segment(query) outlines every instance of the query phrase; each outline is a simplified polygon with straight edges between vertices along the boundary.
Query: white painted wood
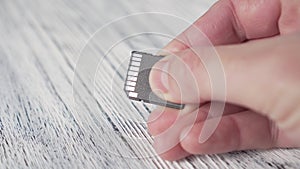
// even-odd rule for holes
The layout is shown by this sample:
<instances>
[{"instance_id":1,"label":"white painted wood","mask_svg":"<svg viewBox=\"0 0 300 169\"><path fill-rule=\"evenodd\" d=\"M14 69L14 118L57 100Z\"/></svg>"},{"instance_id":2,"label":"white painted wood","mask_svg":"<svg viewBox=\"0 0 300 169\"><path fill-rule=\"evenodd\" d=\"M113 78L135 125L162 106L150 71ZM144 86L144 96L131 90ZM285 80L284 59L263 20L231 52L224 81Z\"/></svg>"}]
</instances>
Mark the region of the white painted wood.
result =
<instances>
[{"instance_id":1,"label":"white painted wood","mask_svg":"<svg viewBox=\"0 0 300 169\"><path fill-rule=\"evenodd\" d=\"M186 0L166 0L162 1L150 0L139 1L105 0L56 0L46 1L2 0L0 4L0 111L0 168L299 168L300 151L296 149L282 149L263 151L246 151L215 155L194 156L177 162L167 162L157 157L151 145L152 140L147 131L145 122L148 116L151 105L132 102L126 97L123 91L123 87L130 51L148 48L159 48L165 45L170 39L163 36L156 36L149 34L126 39L113 47L106 57L104 56L113 41L123 38L126 33L134 33L141 30L152 32L166 32L175 35L188 26L188 24L179 24L163 17L153 16L146 18L136 18L131 22L112 25L101 34L94 33L100 28L117 18L138 12L160 12L178 16L191 22L203 14L214 1ZM89 65L81 65L85 60ZM82 49L87 42L86 48Z\"/></svg>"}]
</instances>

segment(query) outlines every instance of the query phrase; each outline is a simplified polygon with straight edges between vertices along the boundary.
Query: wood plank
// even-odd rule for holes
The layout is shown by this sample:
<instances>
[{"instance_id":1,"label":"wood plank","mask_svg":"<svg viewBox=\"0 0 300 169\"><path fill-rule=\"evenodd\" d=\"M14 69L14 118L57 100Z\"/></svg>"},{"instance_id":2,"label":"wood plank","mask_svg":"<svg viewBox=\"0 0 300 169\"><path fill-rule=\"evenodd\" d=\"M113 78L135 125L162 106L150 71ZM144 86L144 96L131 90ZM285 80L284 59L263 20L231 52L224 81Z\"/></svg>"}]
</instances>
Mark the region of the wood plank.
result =
<instances>
[{"instance_id":1,"label":"wood plank","mask_svg":"<svg viewBox=\"0 0 300 169\"><path fill-rule=\"evenodd\" d=\"M214 0L199 1L195 0L136 1L82 0L24 1L20 0L0 1L0 89L0 168L150 168L297 168L300 164L300 149L280 149L264 151L244 151L215 155L193 156L177 162L168 162L157 157L151 145L153 140L147 131L145 123L153 106L146 104L132 102L124 95L123 86L130 50L151 49L156 50L160 48L202 14L213 4ZM104 25L118 18L131 14L145 12L156 12L128 20L124 19L113 23L99 31ZM188 21L177 20L165 14L178 16ZM143 32L129 38L125 36Z\"/></svg>"}]
</instances>

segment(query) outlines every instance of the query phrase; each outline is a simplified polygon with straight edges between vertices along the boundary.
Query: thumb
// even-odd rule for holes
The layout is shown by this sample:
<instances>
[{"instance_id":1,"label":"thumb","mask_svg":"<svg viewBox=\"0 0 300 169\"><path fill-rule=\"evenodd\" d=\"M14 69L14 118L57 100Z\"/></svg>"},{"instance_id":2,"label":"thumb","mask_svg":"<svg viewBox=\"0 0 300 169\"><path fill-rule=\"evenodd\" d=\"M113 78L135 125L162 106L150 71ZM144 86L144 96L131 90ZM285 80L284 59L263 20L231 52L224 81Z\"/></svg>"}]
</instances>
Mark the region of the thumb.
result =
<instances>
[{"instance_id":1,"label":"thumb","mask_svg":"<svg viewBox=\"0 0 300 169\"><path fill-rule=\"evenodd\" d=\"M242 44L238 45L216 46L215 50L211 47L205 47L189 49L166 56L154 65L150 73L149 79L151 88L154 92L159 91L159 96L171 102L190 103L200 103L208 101L226 101L245 106L254 101L253 97L249 97L254 93L255 88L259 87L261 82L258 78L259 73L262 55L258 49L255 49L255 45L249 44ZM260 58L255 57L259 54ZM248 49L250 45L252 49Z\"/></svg>"},{"instance_id":2,"label":"thumb","mask_svg":"<svg viewBox=\"0 0 300 169\"><path fill-rule=\"evenodd\" d=\"M294 70L292 69L286 69L289 65L290 59L279 54L291 53L289 48L287 51L278 51L283 49L282 44L287 44L288 47L294 46L296 50L298 42L286 42L278 37L254 41L238 45L218 46L213 50L212 48L190 49L185 50L174 55L167 56L155 64L150 74L150 85L153 91L160 91L160 94L164 99L175 102L190 103L197 103L214 100L229 102L246 107L259 112L266 113L272 111L270 108L273 103L275 104L281 97L278 91L282 87L283 77L289 77L285 74L295 74L295 72L285 72L282 70ZM299 38L293 38L295 39L299 41ZM266 104L266 101L271 103ZM296 59L300 57L294 57Z\"/></svg>"}]
</instances>

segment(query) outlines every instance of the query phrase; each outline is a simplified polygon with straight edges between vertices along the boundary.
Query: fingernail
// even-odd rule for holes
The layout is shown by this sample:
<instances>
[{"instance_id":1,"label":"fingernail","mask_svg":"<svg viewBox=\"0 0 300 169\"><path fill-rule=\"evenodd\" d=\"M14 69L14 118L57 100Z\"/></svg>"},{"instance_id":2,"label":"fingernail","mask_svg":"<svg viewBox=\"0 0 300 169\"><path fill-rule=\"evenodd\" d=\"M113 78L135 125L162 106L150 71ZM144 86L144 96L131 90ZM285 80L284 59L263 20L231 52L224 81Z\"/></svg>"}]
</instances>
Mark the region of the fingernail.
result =
<instances>
[{"instance_id":1,"label":"fingernail","mask_svg":"<svg viewBox=\"0 0 300 169\"><path fill-rule=\"evenodd\" d=\"M167 93L169 88L169 77L168 73L169 67L169 61L164 59L163 61L160 61L155 64L152 68L151 72L150 73L149 82L152 89L155 93L159 92L165 94L163 93Z\"/></svg>"},{"instance_id":2,"label":"fingernail","mask_svg":"<svg viewBox=\"0 0 300 169\"><path fill-rule=\"evenodd\" d=\"M179 143L178 136L177 134L177 138L175 133L174 133L162 133L159 135L154 137L153 147L157 154L161 155L167 152L173 148Z\"/></svg>"}]
</instances>

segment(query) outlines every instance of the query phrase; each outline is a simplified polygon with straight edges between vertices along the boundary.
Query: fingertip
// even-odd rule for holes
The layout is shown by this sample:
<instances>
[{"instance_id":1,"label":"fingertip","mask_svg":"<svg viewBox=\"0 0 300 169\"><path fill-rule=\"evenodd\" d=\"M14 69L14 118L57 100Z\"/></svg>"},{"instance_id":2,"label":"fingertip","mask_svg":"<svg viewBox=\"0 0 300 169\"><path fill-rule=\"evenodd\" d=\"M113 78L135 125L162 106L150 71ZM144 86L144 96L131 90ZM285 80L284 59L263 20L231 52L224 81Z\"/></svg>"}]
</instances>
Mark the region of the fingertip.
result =
<instances>
[{"instance_id":1,"label":"fingertip","mask_svg":"<svg viewBox=\"0 0 300 169\"><path fill-rule=\"evenodd\" d=\"M156 63L155 63L150 72L149 79L149 83L152 90L155 94L161 97L168 92L169 84L169 77L168 73L169 65L169 61L166 59L162 59L164 60L161 60Z\"/></svg>"},{"instance_id":2,"label":"fingertip","mask_svg":"<svg viewBox=\"0 0 300 169\"><path fill-rule=\"evenodd\" d=\"M178 111L174 109L164 107L160 107L160 105L158 108L152 111L149 117L147 122L148 130L151 135L155 136L163 132L169 128L176 120L178 115Z\"/></svg>"},{"instance_id":3,"label":"fingertip","mask_svg":"<svg viewBox=\"0 0 300 169\"><path fill-rule=\"evenodd\" d=\"M191 154L187 152L179 145L181 144L177 144L173 147L171 147L167 150L161 147L163 143L154 139L154 141L153 146L155 150L159 157L160 157L165 160L169 161L173 161L181 159L190 155Z\"/></svg>"},{"instance_id":4,"label":"fingertip","mask_svg":"<svg viewBox=\"0 0 300 169\"><path fill-rule=\"evenodd\" d=\"M153 136L153 135L157 135L160 130L158 125L156 124L160 124L158 122L159 117L161 116L163 112L158 108L154 110L150 113L150 114L147 121L148 132Z\"/></svg>"},{"instance_id":5,"label":"fingertip","mask_svg":"<svg viewBox=\"0 0 300 169\"><path fill-rule=\"evenodd\" d=\"M154 120L156 120L163 114L164 108L165 107L157 106L149 115L147 122L147 123L151 124L152 123L156 121Z\"/></svg>"},{"instance_id":6,"label":"fingertip","mask_svg":"<svg viewBox=\"0 0 300 169\"><path fill-rule=\"evenodd\" d=\"M194 127L185 127L187 128L183 129L180 135L180 139L181 141L180 143L182 148L187 152L191 154L203 154L207 153L207 150L203 149L202 148L198 141L198 135L197 131L195 131ZM198 124L197 126L199 127Z\"/></svg>"},{"instance_id":7,"label":"fingertip","mask_svg":"<svg viewBox=\"0 0 300 169\"><path fill-rule=\"evenodd\" d=\"M158 52L158 55L162 55L164 56L169 55L173 53L179 52L183 50L188 49L189 47L185 42L181 36L183 36L183 34L181 34L170 42Z\"/></svg>"},{"instance_id":8,"label":"fingertip","mask_svg":"<svg viewBox=\"0 0 300 169\"><path fill-rule=\"evenodd\" d=\"M160 60L152 66L149 77L149 83L153 93L160 98L164 100L177 103L181 102L181 96L180 89L178 89L177 80L183 80L181 79L175 79L176 75L178 74L182 75L182 71L178 72L178 68L182 67L182 65L175 65L178 67L174 67L174 64L174 63L178 62L174 55L169 55L164 57L164 58Z\"/></svg>"},{"instance_id":9,"label":"fingertip","mask_svg":"<svg viewBox=\"0 0 300 169\"><path fill-rule=\"evenodd\" d=\"M174 161L179 160L186 157L190 156L191 154L183 150L180 146L181 145L179 145L175 147L171 150L165 153L161 154L159 154L160 157L165 160L170 161Z\"/></svg>"}]
</instances>

